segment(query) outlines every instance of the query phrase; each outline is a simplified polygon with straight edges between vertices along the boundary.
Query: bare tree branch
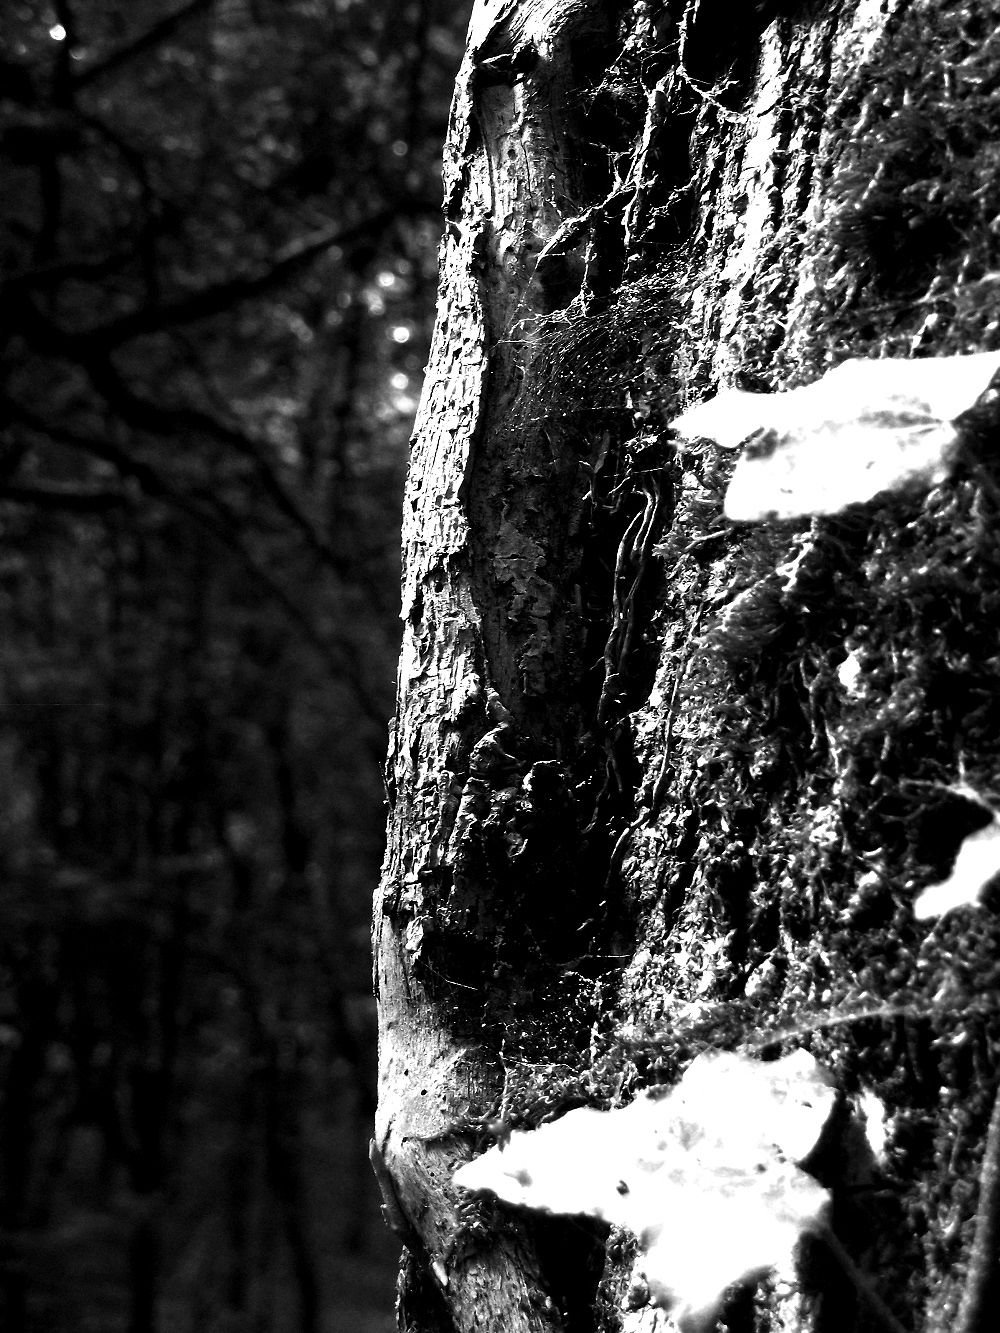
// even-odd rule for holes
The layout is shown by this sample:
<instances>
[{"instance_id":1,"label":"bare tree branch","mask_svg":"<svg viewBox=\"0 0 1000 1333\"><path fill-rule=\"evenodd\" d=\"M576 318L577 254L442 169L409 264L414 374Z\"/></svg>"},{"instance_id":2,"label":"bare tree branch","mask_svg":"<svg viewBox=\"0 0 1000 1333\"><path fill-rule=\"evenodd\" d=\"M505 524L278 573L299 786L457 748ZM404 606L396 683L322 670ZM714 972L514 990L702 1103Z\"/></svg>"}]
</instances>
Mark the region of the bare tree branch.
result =
<instances>
[{"instance_id":1,"label":"bare tree branch","mask_svg":"<svg viewBox=\"0 0 1000 1333\"><path fill-rule=\"evenodd\" d=\"M109 349L131 339L223 313L242 302L264 294L296 274L320 255L337 246L348 246L360 240L367 240L394 224L403 213L438 212L425 201L382 210L350 226L297 239L277 255L269 268L253 274L239 274L185 295L172 302L140 307L118 318L84 330L64 332L64 339L77 341L91 350L97 345Z\"/></svg>"},{"instance_id":2,"label":"bare tree branch","mask_svg":"<svg viewBox=\"0 0 1000 1333\"><path fill-rule=\"evenodd\" d=\"M10 403L10 415L33 433L112 462L122 475L132 477L149 497L168 503L230 549L297 627L337 678L348 682L364 717L381 727L385 722L385 707L372 691L369 677L358 651L340 635L335 643L320 630L286 589L261 565L244 540L239 518L215 494L193 495L169 484L158 471L107 440L82 435L66 428L48 423L20 404ZM213 512L207 513L202 504L207 504Z\"/></svg>"},{"instance_id":3,"label":"bare tree branch","mask_svg":"<svg viewBox=\"0 0 1000 1333\"><path fill-rule=\"evenodd\" d=\"M137 393L114 366L110 358L98 356L87 359L85 366L94 386L122 418L131 425L155 435L182 438L191 433L198 433L225 444L250 461L264 492L271 498L279 512L284 515L301 534L318 557L342 577L356 576L356 571L321 538L264 456L266 446L207 413L195 408L171 406L151 400Z\"/></svg>"},{"instance_id":4,"label":"bare tree branch","mask_svg":"<svg viewBox=\"0 0 1000 1333\"><path fill-rule=\"evenodd\" d=\"M78 91L115 72L123 65L154 48L175 34L184 23L210 10L215 0L190 0L185 5L153 26L131 42L124 45L103 59L83 69L75 76L74 87Z\"/></svg>"},{"instance_id":5,"label":"bare tree branch","mask_svg":"<svg viewBox=\"0 0 1000 1333\"><path fill-rule=\"evenodd\" d=\"M199 434L224 444L251 461L259 483L281 514L301 533L310 548L322 562L343 577L358 578L352 563L342 558L322 539L266 459L266 444L250 438L234 427L196 408L174 406L154 401L136 392L114 365L111 358L92 348L87 349L78 335L67 334L49 321L29 300L22 300L17 309L22 318L22 331L36 346L79 361L97 391L127 424L154 435L181 439L190 434Z\"/></svg>"},{"instance_id":6,"label":"bare tree branch","mask_svg":"<svg viewBox=\"0 0 1000 1333\"><path fill-rule=\"evenodd\" d=\"M51 262L16 272L0 282L0 294L7 296L16 296L32 289L43 289L70 280L95 281L122 269L134 255L134 248L122 249L94 259L78 258Z\"/></svg>"},{"instance_id":7,"label":"bare tree branch","mask_svg":"<svg viewBox=\"0 0 1000 1333\"><path fill-rule=\"evenodd\" d=\"M0 489L0 503L9 502L78 513L99 512L128 503L129 496L121 489L52 484L45 486L8 486Z\"/></svg>"}]
</instances>

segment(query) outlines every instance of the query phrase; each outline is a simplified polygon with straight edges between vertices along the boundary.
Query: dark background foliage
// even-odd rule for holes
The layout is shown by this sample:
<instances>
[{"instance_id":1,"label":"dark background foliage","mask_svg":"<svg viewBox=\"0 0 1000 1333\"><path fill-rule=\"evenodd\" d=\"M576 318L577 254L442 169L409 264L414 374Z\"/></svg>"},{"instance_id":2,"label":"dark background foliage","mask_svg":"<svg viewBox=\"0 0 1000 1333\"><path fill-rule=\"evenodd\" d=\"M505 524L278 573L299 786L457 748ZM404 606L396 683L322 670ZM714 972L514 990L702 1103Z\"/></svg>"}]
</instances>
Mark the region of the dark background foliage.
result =
<instances>
[{"instance_id":1,"label":"dark background foliage","mask_svg":"<svg viewBox=\"0 0 1000 1333\"><path fill-rule=\"evenodd\" d=\"M0 1324L7 1333L380 1329L388 1326L395 1248L382 1233L364 1154L372 1115L373 1020L368 957L368 902L382 847L382 761L396 650L398 509L404 459L433 310L440 195L439 151L469 6L431 0L11 0L0 9L0 627Z\"/></svg>"}]
</instances>

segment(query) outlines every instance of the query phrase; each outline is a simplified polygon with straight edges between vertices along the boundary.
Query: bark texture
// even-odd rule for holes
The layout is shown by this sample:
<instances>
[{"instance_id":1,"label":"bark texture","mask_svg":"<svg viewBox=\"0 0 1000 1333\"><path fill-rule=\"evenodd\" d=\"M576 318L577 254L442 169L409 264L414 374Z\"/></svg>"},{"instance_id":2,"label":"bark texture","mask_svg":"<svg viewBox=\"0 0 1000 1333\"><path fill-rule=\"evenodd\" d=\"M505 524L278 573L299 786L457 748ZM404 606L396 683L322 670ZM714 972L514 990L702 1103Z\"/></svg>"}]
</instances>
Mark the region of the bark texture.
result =
<instances>
[{"instance_id":1,"label":"bark texture","mask_svg":"<svg viewBox=\"0 0 1000 1333\"><path fill-rule=\"evenodd\" d=\"M628 1240L564 1222L541 1222L457 1196L450 1172L498 1129L529 1126L573 1104L618 1105L649 1083L671 1081L702 1048L811 1048L849 1099L874 1091L888 1108L886 1157L867 1159L846 1128L832 1137L815 1169L834 1194L832 1226L866 1280L905 1327L977 1332L996 1292L997 1256L982 1252L997 1165L982 1161L996 1082L998 934L989 902L925 926L912 918L913 894L946 874L964 837L989 817L963 790L1000 803L997 409L988 401L968 418L954 475L930 492L887 495L828 519L730 525L720 507L733 456L706 442L681 449L665 423L722 385L767 392L809 382L846 356L936 356L996 346L1000 223L1000 9L982 0L830 0L814 3L603 4L585 0L477 5L448 133L439 319L416 431L404 520L404 639L389 767L389 845L375 912L376 981L381 1015L380 1101L373 1155L408 1252L400 1283L400 1324L407 1329L655 1329L660 1318L628 1284ZM799 1282L733 1300L729 1330L862 1330L884 1326L878 1307L817 1248L804 1253Z\"/></svg>"}]
</instances>

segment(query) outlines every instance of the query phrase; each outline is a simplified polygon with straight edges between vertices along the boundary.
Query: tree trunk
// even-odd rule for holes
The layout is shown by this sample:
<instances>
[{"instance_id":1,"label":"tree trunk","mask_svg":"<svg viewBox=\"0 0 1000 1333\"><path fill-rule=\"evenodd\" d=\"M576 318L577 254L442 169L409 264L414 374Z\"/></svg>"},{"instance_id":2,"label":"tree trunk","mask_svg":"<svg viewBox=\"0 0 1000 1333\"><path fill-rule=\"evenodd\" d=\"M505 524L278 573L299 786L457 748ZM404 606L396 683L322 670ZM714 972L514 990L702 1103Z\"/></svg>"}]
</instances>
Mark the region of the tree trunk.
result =
<instances>
[{"instance_id":1,"label":"tree trunk","mask_svg":"<svg viewBox=\"0 0 1000 1333\"><path fill-rule=\"evenodd\" d=\"M499 1129L531 1127L573 1104L620 1105L649 1083L672 1082L698 1050L811 1048L847 1097L874 1092L886 1106L886 1157L862 1162L843 1134L817 1170L833 1195L832 1228L865 1277L841 1278L818 1249L804 1254L797 1291L772 1287L728 1307L728 1329L876 1329L879 1296L907 1328L979 1330L998 1255L968 1255L995 1231L984 1217L997 1167L981 1163L995 1083L997 934L988 902L922 925L911 911L916 891L943 877L999 792L997 466L989 448L996 415L982 408L948 480L928 490L884 494L833 517L731 524L721 512L733 454L670 433L675 415L724 386L766 393L810 382L847 357L947 356L996 346L1000 194L1000 8L983 0L858 0L604 4L588 0L513 0L476 6L449 127L438 322L415 435L404 517L403 645L389 766L389 847L375 910L376 983L380 1009L380 1096L373 1155L389 1212L409 1251L400 1282L400 1327L413 1330L653 1329L656 1316L627 1285L627 1243L575 1222L546 1221L461 1196L450 1175Z\"/></svg>"}]
</instances>

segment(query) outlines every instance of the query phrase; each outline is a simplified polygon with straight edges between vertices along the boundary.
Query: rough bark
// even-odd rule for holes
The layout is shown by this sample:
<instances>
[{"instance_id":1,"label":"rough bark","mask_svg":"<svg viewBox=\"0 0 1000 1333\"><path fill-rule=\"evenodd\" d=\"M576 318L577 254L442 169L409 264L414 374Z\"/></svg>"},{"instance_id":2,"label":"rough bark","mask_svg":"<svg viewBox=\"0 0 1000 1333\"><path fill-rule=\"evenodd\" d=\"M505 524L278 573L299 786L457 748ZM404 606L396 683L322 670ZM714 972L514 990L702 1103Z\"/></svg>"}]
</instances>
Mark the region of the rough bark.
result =
<instances>
[{"instance_id":1,"label":"rough bark","mask_svg":"<svg viewBox=\"0 0 1000 1333\"><path fill-rule=\"evenodd\" d=\"M491 1123L523 1127L581 1100L606 1107L676 1073L707 1045L768 1051L805 1044L827 1065L846 1095L874 1090L889 1111L887 1161L863 1164L842 1135L817 1168L834 1194L833 1228L875 1290L907 1327L980 1329L989 1303L967 1283L996 1283L996 1256L981 1253L996 1165L987 1162L974 1261L978 1183L996 1078L998 936L988 904L924 927L912 919L913 892L945 874L964 836L985 818L959 784L998 796L997 414L988 402L971 420L953 477L930 492L885 496L830 519L733 526L720 513L731 456L706 443L681 449L665 423L721 385L768 391L808 382L846 356L944 355L995 346L1000 200L1000 10L986 2L837 0L808 4L601 4L588 0L528 0L476 8L448 135L439 318L416 430L404 518L404 638L389 768L389 846L375 913L376 980L381 1019L379 1110L373 1151L390 1208L409 1249L398 1305L404 1329L653 1329L639 1298L622 1314L627 1246L613 1236L602 1277L602 1237L459 1199L450 1171L484 1143ZM818 1252L804 1254L800 1285L732 1305L728 1328L847 1330L879 1327L875 1307Z\"/></svg>"}]
</instances>

